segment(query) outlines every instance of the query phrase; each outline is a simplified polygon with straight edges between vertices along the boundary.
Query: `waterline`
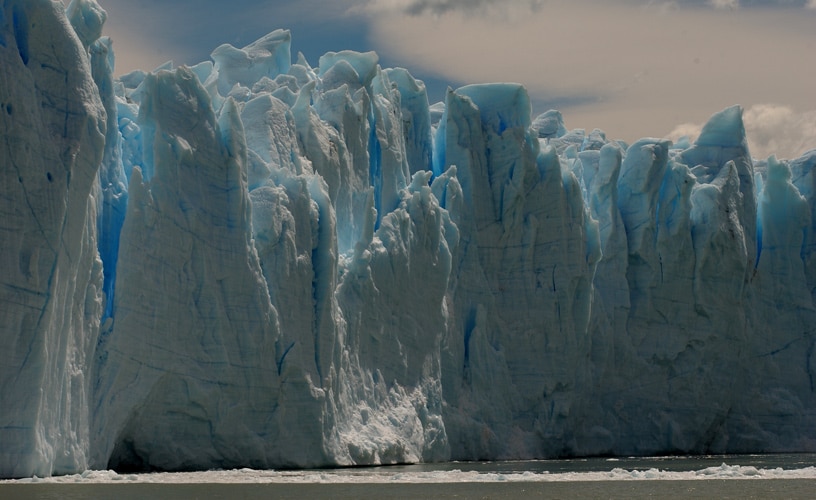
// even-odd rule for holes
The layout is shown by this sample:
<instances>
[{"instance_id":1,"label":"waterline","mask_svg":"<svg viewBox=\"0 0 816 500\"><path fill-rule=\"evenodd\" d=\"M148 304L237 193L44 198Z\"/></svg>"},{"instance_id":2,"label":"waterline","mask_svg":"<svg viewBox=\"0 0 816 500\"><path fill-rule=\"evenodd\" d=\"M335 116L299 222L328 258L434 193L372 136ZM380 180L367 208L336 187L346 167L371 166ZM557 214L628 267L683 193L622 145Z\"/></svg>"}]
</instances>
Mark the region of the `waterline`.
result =
<instances>
[{"instance_id":1,"label":"waterline","mask_svg":"<svg viewBox=\"0 0 816 500\"><path fill-rule=\"evenodd\" d=\"M816 454L750 455L620 458L487 462L461 462L360 468L282 471L245 469L182 473L119 474L113 471L87 471L81 474L46 478L28 478L11 481L0 481L0 498L116 498L120 500L151 497L172 498L419 498L510 498L579 497L633 498L659 496L664 498L715 497L761 498L769 497L809 498L816 489Z\"/></svg>"}]
</instances>

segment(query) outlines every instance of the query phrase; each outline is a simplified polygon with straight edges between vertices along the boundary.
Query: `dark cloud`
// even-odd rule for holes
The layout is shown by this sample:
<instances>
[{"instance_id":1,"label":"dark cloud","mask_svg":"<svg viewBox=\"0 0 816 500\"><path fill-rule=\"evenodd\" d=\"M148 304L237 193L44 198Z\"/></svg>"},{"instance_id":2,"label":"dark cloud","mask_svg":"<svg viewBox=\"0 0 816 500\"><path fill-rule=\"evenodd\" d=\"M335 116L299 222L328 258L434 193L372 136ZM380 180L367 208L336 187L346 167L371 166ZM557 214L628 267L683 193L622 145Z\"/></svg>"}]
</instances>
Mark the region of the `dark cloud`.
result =
<instances>
[{"instance_id":1,"label":"dark cloud","mask_svg":"<svg viewBox=\"0 0 816 500\"><path fill-rule=\"evenodd\" d=\"M740 7L804 7L808 4L808 0L739 0Z\"/></svg>"},{"instance_id":2,"label":"dark cloud","mask_svg":"<svg viewBox=\"0 0 816 500\"><path fill-rule=\"evenodd\" d=\"M413 16L428 15L441 15L453 12L460 12L473 15L492 14L513 7L524 6L535 12L543 8L548 0L410 0L402 9L404 13ZM814 0L616 0L612 3L635 5L671 5L677 7L706 8L803 8L814 5Z\"/></svg>"},{"instance_id":3,"label":"dark cloud","mask_svg":"<svg viewBox=\"0 0 816 500\"><path fill-rule=\"evenodd\" d=\"M137 64L144 69L149 69L170 59L177 64L192 64L209 59L210 52L224 42L241 47L278 28L291 29L293 56L302 51L311 63L316 64L320 55L330 50L350 49L363 51L372 49L366 37L366 20L358 17L345 17L345 13L351 5L358 4L366 0L336 0L330 3L319 0L232 0L228 3L221 0L175 0L171 2L164 0L96 0L109 14L105 32L113 38L117 59L117 73L134 69L133 64ZM127 64L127 54L137 51L143 54L139 61Z\"/></svg>"},{"instance_id":4,"label":"dark cloud","mask_svg":"<svg viewBox=\"0 0 816 500\"><path fill-rule=\"evenodd\" d=\"M505 0L413 0L404 9L405 13L415 16L430 13L430 14L439 15L454 11L459 11L467 13L476 13L485 12L490 8L500 8L507 7L513 4L522 4L530 7L531 10L536 11L542 6L544 0L527 0L514 2Z\"/></svg>"},{"instance_id":5,"label":"dark cloud","mask_svg":"<svg viewBox=\"0 0 816 500\"><path fill-rule=\"evenodd\" d=\"M740 8L778 8L782 7L795 8L803 8L807 6L809 0L736 0L732 3L738 4ZM731 2L718 2L715 0L675 0L675 3L681 6L714 6Z\"/></svg>"}]
</instances>

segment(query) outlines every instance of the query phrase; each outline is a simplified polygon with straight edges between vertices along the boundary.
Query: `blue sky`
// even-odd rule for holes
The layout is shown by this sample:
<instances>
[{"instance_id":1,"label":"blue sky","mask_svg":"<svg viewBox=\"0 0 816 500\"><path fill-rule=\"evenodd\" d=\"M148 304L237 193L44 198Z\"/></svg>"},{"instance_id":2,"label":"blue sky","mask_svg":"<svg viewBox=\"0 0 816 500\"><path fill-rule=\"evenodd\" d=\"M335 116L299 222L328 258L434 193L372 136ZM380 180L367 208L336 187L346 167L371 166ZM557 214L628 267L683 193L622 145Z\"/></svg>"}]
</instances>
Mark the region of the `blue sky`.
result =
<instances>
[{"instance_id":1,"label":"blue sky","mask_svg":"<svg viewBox=\"0 0 816 500\"><path fill-rule=\"evenodd\" d=\"M776 151L781 157L793 157L816 145L816 0L329 0L96 0L109 13L105 33L113 38L119 75L135 69L150 69L170 59L181 65L207 60L212 49L225 42L240 47L277 28L289 28L293 36L293 58L300 50L315 67L321 54L344 49L377 51L383 67L402 66L427 83L432 100L442 99L446 85L499 81L521 82L529 89L536 114L554 106L563 112L568 128L602 128L610 138L633 140L642 136L675 137L684 132L693 135L711 114L734 103L743 105L753 154L760 157Z\"/></svg>"}]
</instances>

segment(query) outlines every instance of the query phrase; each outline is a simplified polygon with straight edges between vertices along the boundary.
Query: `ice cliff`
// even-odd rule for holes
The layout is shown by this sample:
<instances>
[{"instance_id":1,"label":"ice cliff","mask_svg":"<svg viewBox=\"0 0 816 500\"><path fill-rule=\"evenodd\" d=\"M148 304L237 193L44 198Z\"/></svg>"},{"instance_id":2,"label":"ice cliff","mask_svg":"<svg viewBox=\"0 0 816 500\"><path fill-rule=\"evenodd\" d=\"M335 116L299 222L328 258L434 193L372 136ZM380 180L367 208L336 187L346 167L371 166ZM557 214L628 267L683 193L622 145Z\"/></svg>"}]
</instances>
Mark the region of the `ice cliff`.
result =
<instances>
[{"instance_id":1,"label":"ice cliff","mask_svg":"<svg viewBox=\"0 0 816 500\"><path fill-rule=\"evenodd\" d=\"M112 44L100 34L106 15L93 0L74 0L67 9L49 0L0 1L0 234L0 477L61 474L95 468L186 470L241 467L263 468L613 454L816 451L816 231L816 149L793 161L750 158L739 106L715 114L692 146L647 137L630 145L607 139L602 131L567 130L556 110L533 118L526 89L514 84L474 85L448 91L445 101L430 107L423 84L403 69L381 69L376 53L328 52L314 68L301 56L291 60L289 31L277 30L244 48L222 45L202 64L114 76Z\"/></svg>"}]
</instances>

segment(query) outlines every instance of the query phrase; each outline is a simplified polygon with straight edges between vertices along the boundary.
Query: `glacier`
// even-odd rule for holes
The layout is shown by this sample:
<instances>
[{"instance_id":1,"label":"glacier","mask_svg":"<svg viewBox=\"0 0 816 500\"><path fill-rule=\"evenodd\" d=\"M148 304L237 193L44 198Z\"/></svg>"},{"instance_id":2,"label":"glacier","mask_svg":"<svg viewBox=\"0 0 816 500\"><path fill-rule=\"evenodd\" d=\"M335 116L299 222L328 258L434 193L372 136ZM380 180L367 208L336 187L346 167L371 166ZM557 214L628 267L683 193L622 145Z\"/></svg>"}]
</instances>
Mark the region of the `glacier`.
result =
<instances>
[{"instance_id":1,"label":"glacier","mask_svg":"<svg viewBox=\"0 0 816 500\"><path fill-rule=\"evenodd\" d=\"M443 103L430 104L424 84L403 68L382 69L376 53L329 52L314 67L301 55L291 58L291 33L277 29L246 47L219 46L208 62L115 76L112 40L101 36L106 14L95 1L3 0L0 8L0 263L0 477L51 476L94 469L186 471L248 467L259 469L603 455L816 451L816 149L792 160L751 158L738 105L714 114L693 144L646 137L629 145L597 130L567 129L561 114L553 110L534 117L526 89L517 83L479 84L448 90Z\"/></svg>"}]
</instances>

